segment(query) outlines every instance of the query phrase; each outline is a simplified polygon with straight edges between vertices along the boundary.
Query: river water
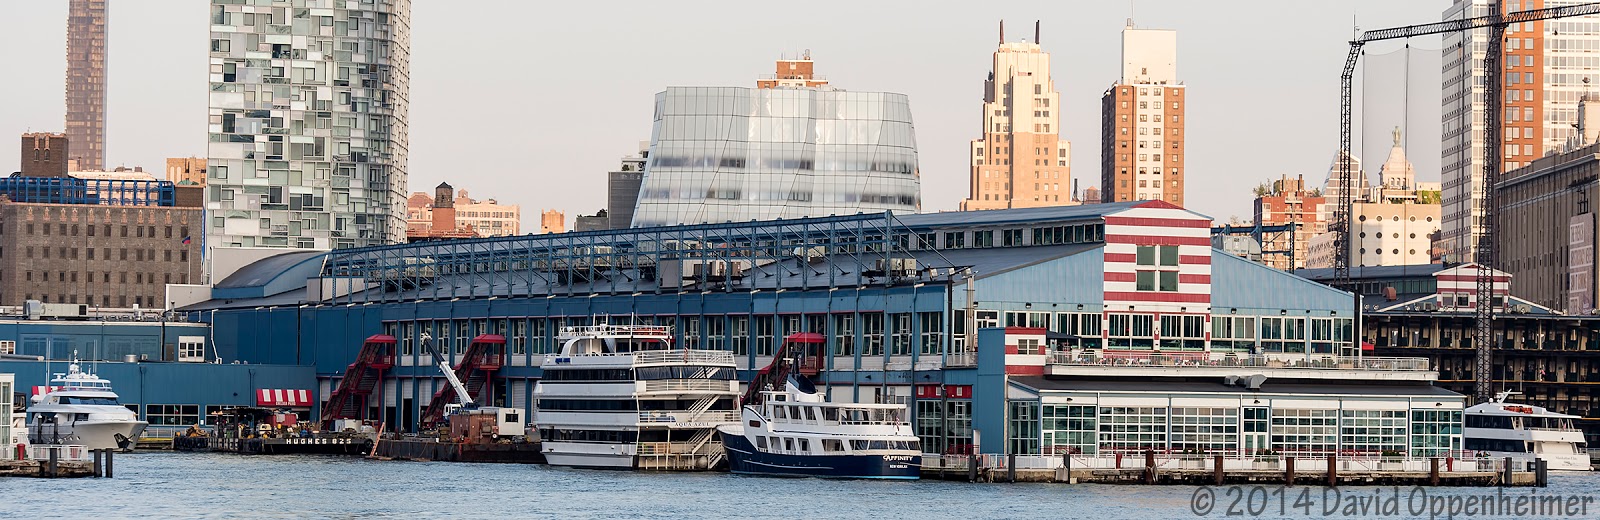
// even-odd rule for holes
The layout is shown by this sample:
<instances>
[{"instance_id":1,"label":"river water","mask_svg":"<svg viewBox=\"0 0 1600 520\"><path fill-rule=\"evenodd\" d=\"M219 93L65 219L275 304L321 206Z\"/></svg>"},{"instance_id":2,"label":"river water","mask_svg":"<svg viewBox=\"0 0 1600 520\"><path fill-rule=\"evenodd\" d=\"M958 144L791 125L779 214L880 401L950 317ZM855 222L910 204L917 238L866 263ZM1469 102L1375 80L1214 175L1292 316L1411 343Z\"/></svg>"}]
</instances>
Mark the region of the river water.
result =
<instances>
[{"instance_id":1,"label":"river water","mask_svg":"<svg viewBox=\"0 0 1600 520\"><path fill-rule=\"evenodd\" d=\"M943 518L1222 518L1229 505L1230 489L1181 486L1090 485L776 479L716 473L645 473L572 469L530 465L400 462L312 456L245 456L226 454L165 452L117 456L115 479L0 479L0 518L462 518L910 518L924 520ZM1426 504L1419 512L1413 488L1400 488L1395 513L1352 515L1329 503L1348 504L1357 496L1395 496L1393 488L1340 488L1338 497L1317 486L1283 489L1270 486L1256 492L1255 512L1245 503L1236 504L1242 518L1430 517ZM1600 475L1553 474L1550 488L1507 490L1510 495L1528 494L1591 497L1584 518L1600 518ZM1486 488L1423 488L1428 498L1445 498L1496 493ZM1205 491L1215 492L1215 504L1207 515L1196 514L1192 500ZM1453 518L1483 518L1488 516L1457 513ZM1249 498L1250 487L1231 492ZM1297 510L1295 498L1309 499Z\"/></svg>"}]
</instances>

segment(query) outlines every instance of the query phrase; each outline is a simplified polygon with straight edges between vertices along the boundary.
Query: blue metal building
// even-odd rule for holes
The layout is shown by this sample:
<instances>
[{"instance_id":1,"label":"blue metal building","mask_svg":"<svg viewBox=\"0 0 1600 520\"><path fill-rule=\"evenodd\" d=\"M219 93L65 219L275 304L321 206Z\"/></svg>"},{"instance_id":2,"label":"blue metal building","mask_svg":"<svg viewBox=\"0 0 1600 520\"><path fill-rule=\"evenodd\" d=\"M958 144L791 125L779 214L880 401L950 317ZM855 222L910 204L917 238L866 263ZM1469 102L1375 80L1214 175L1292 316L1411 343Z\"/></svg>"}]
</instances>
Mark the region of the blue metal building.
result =
<instances>
[{"instance_id":1,"label":"blue metal building","mask_svg":"<svg viewBox=\"0 0 1600 520\"><path fill-rule=\"evenodd\" d=\"M1350 354L1349 328L1353 313L1348 294L1212 250L1207 235L1211 219L1164 203L1143 201L1079 206L897 216L891 213L459 240L279 255L246 267L217 284L210 300L181 309L190 319L213 324L216 348L251 363L315 366L317 395L324 400L367 336L383 333L398 337L398 359L372 404L371 415L410 430L442 380L418 342L424 331L458 357L471 337L486 333L506 336L508 358L491 401L529 408L543 355L554 351L560 328L602 322L670 325L680 345L732 350L747 370L766 366L784 334L815 331L829 337L829 355L819 383L835 400L915 401L919 432L942 438L970 431L976 329L999 326L1041 327L1063 335L1073 347L1142 350L1274 349L1287 355ZM1212 341L1213 327L1226 323L1227 339Z\"/></svg>"}]
</instances>

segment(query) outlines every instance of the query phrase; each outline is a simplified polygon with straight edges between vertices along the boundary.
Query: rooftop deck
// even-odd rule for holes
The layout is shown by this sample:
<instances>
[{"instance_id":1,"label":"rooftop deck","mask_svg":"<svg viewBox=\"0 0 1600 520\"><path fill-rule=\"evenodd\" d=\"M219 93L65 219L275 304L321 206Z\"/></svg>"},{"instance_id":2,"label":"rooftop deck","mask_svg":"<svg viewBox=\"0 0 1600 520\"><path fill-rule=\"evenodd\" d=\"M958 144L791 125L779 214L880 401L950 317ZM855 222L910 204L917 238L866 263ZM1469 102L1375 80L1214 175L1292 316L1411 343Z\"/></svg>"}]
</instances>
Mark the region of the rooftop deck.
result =
<instances>
[{"instance_id":1,"label":"rooftop deck","mask_svg":"<svg viewBox=\"0 0 1600 520\"><path fill-rule=\"evenodd\" d=\"M1356 356L1308 355L1301 353L1269 354L1247 354L1212 352L1184 352L1084 350L1086 351L1052 353L1047 358L1046 374L1061 376L1071 375L1144 376L1194 376L1265 375L1269 377L1313 379L1420 380L1437 380L1438 374L1430 366L1427 358Z\"/></svg>"}]
</instances>

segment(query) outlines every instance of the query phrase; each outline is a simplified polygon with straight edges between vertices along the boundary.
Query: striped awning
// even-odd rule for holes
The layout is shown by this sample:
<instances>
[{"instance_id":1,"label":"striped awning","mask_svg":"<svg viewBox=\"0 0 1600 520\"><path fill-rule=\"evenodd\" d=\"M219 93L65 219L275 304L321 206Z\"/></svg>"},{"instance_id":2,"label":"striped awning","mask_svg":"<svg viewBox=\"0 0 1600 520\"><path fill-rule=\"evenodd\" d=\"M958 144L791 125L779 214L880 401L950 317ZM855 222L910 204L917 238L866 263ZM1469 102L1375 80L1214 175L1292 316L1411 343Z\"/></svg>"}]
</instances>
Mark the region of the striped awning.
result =
<instances>
[{"instance_id":1,"label":"striped awning","mask_svg":"<svg viewBox=\"0 0 1600 520\"><path fill-rule=\"evenodd\" d=\"M266 406L309 407L313 405L310 390L279 389L257 389L257 406Z\"/></svg>"},{"instance_id":2,"label":"striped awning","mask_svg":"<svg viewBox=\"0 0 1600 520\"><path fill-rule=\"evenodd\" d=\"M39 395L58 390L66 388L62 386L34 386L32 395Z\"/></svg>"}]
</instances>

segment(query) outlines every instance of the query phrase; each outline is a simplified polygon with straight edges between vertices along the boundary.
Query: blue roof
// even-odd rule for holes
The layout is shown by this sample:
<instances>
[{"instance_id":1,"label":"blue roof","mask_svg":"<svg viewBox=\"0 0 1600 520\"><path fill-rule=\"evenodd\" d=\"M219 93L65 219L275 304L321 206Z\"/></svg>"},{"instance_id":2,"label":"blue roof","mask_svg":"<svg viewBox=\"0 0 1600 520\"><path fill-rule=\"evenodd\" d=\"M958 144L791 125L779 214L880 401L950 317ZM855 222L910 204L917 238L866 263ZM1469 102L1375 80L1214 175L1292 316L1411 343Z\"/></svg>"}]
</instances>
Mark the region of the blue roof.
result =
<instances>
[{"instance_id":1,"label":"blue roof","mask_svg":"<svg viewBox=\"0 0 1600 520\"><path fill-rule=\"evenodd\" d=\"M218 299L258 298L297 289L304 289L306 280L320 275L323 258L329 253L322 251L305 251L279 254L249 264L230 275L213 287L212 298Z\"/></svg>"}]
</instances>

